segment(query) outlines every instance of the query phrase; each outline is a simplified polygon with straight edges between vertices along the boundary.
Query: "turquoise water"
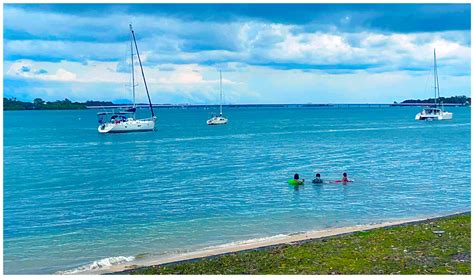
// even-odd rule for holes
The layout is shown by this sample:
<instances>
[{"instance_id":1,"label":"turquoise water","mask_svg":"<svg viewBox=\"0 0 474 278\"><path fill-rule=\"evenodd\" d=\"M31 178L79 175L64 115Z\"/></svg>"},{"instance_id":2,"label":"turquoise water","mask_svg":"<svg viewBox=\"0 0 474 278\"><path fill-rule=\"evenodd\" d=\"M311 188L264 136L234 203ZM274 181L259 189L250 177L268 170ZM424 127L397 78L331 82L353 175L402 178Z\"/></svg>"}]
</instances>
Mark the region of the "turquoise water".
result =
<instances>
[{"instance_id":1,"label":"turquoise water","mask_svg":"<svg viewBox=\"0 0 474 278\"><path fill-rule=\"evenodd\" d=\"M51 273L76 268L105 258L143 256L159 256L243 240L317 229L371 223L401 218L435 215L470 210L470 108L449 108L454 114L454 120L443 122L418 122L413 119L419 108L394 107L385 108L230 108L225 111L230 120L227 126L209 126L205 124L211 110L193 109L158 109L158 132L102 135L96 131L96 111L17 111L4 113L4 272L8 274L23 273ZM351 184L315 186L308 184L296 190L285 183L296 172L309 181L314 175L317 170L325 180L339 179L345 170L355 182Z\"/></svg>"}]
</instances>

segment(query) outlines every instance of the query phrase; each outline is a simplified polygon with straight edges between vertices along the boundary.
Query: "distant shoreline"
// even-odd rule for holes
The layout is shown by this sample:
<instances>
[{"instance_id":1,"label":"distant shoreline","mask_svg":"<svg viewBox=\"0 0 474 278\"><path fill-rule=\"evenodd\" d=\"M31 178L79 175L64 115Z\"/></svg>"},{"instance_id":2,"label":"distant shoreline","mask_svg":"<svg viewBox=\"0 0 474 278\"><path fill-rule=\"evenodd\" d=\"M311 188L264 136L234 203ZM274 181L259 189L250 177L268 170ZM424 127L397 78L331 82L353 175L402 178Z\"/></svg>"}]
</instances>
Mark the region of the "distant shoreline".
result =
<instances>
[{"instance_id":1,"label":"distant shoreline","mask_svg":"<svg viewBox=\"0 0 474 278\"><path fill-rule=\"evenodd\" d=\"M115 104L109 101L99 101L73 102L67 99L51 102L47 102L37 97L33 102L27 102L19 101L14 98L3 98L3 111L20 110L73 110L96 109L110 109L130 107L133 104ZM402 102L384 103L323 103L315 104L311 103L279 104L223 104L223 106L231 108L236 107L240 108L257 107L282 108L308 108L325 107L336 108L369 107L382 107L405 106L436 106L435 99L418 100L406 100ZM201 108L206 109L219 107L215 104L195 104L183 103L181 104L151 104L155 108ZM445 106L470 106L471 98L464 96L455 96L457 97L440 98L440 103ZM149 108L149 104L140 103L135 106L139 108Z\"/></svg>"},{"instance_id":2,"label":"distant shoreline","mask_svg":"<svg viewBox=\"0 0 474 278\"><path fill-rule=\"evenodd\" d=\"M434 103L405 103L389 104L383 103L379 104L371 103L353 103L349 104L224 104L223 107L232 108L377 108L400 107L421 107L434 106ZM127 105L91 106L68 108L54 108L32 109L9 109L4 107L4 111L34 111L57 110L82 110L117 109L131 107L131 105ZM220 105L210 104L153 104L153 108L162 108L169 109L178 108L185 109L189 108L204 109L217 109ZM456 104L448 103L450 104L442 104L446 107L469 107L469 105L456 103ZM149 109L149 104L138 104L135 106L139 109Z\"/></svg>"}]
</instances>

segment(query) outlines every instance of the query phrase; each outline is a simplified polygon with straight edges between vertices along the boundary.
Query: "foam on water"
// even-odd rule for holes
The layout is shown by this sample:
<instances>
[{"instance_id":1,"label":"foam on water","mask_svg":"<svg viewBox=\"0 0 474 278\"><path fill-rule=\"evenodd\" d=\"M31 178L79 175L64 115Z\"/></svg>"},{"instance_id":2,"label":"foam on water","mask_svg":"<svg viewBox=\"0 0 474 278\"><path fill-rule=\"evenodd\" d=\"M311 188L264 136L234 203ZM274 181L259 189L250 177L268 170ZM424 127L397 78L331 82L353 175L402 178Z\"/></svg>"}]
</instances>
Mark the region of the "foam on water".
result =
<instances>
[{"instance_id":1,"label":"foam on water","mask_svg":"<svg viewBox=\"0 0 474 278\"><path fill-rule=\"evenodd\" d=\"M123 256L116 256L118 257L114 257L106 258L92 262L92 263L81 266L71 269L63 271L59 271L54 274L58 274L63 275L74 274L79 274L93 271L102 270L106 269L114 265L117 265L126 262L130 262L132 261L136 258L132 256L127 257Z\"/></svg>"},{"instance_id":2,"label":"foam on water","mask_svg":"<svg viewBox=\"0 0 474 278\"><path fill-rule=\"evenodd\" d=\"M229 247L247 245L255 243L266 242L273 240L288 238L293 235L298 234L303 232L297 232L299 233L281 234L265 237L256 238L245 240L240 240L227 243L203 248L202 250L210 250L221 249Z\"/></svg>"}]
</instances>

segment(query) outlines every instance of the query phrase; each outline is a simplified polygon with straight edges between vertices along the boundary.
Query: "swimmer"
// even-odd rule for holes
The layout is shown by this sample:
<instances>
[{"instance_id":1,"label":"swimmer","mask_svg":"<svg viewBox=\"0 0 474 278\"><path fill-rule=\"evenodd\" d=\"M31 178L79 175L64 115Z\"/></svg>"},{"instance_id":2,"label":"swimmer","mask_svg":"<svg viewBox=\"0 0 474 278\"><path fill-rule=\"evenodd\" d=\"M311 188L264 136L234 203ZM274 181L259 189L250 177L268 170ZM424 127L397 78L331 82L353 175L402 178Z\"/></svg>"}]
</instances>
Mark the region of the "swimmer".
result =
<instances>
[{"instance_id":1,"label":"swimmer","mask_svg":"<svg viewBox=\"0 0 474 278\"><path fill-rule=\"evenodd\" d=\"M297 174L294 174L294 180L298 183L300 184L301 182L301 184L304 183L304 179L300 180L299 179L299 174L295 173Z\"/></svg>"},{"instance_id":2,"label":"swimmer","mask_svg":"<svg viewBox=\"0 0 474 278\"><path fill-rule=\"evenodd\" d=\"M323 183L323 179L322 181L320 173L317 173L315 179L312 180L312 183L317 184L321 184Z\"/></svg>"},{"instance_id":3,"label":"swimmer","mask_svg":"<svg viewBox=\"0 0 474 278\"><path fill-rule=\"evenodd\" d=\"M340 183L347 184L349 182L354 182L354 180L352 180L348 179L348 176L346 172L345 173L344 171L343 176L341 180L338 180L330 182L331 183Z\"/></svg>"},{"instance_id":4,"label":"swimmer","mask_svg":"<svg viewBox=\"0 0 474 278\"><path fill-rule=\"evenodd\" d=\"M290 184L296 185L300 185L304 184L304 179L299 180L301 179L299 179L299 174L295 173L294 176L294 178L293 179L288 181Z\"/></svg>"},{"instance_id":5,"label":"swimmer","mask_svg":"<svg viewBox=\"0 0 474 278\"><path fill-rule=\"evenodd\" d=\"M349 182L354 182L354 180L348 179L347 173L345 171L343 174L343 178L338 182L340 182L344 184L347 184Z\"/></svg>"},{"instance_id":6,"label":"swimmer","mask_svg":"<svg viewBox=\"0 0 474 278\"><path fill-rule=\"evenodd\" d=\"M350 182L350 181L347 176L347 174L345 171L343 174L343 178L341 180L342 183L345 183Z\"/></svg>"}]
</instances>

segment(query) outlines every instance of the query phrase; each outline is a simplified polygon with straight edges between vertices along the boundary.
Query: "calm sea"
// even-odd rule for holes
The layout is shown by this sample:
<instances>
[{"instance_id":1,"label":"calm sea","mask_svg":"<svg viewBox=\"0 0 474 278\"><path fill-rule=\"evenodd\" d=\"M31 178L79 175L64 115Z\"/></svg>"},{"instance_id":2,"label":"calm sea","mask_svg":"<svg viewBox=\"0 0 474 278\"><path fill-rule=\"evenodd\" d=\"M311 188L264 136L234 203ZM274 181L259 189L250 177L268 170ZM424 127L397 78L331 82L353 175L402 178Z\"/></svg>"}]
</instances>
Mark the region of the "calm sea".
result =
<instances>
[{"instance_id":1,"label":"calm sea","mask_svg":"<svg viewBox=\"0 0 474 278\"><path fill-rule=\"evenodd\" d=\"M212 110L194 109L158 109L157 132L101 135L97 131L96 111L17 111L4 113L4 272L8 274L31 273L51 273L74 269L78 271L95 266L153 256L161 256L239 241L317 229L371 223L409 217L430 216L470 210L470 108L449 108L454 114L454 120L443 122L418 122L413 119L420 108L394 107L388 108L232 108L224 110L230 121L227 126L209 126L205 124ZM286 184L295 172L309 181L317 170L325 180L337 180L345 170L355 182L346 186L338 185L313 186L309 183L297 190Z\"/></svg>"}]
</instances>

